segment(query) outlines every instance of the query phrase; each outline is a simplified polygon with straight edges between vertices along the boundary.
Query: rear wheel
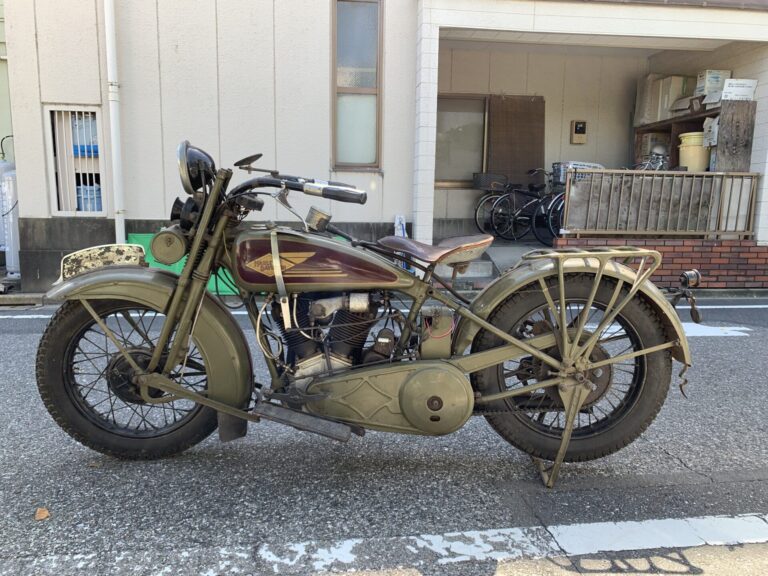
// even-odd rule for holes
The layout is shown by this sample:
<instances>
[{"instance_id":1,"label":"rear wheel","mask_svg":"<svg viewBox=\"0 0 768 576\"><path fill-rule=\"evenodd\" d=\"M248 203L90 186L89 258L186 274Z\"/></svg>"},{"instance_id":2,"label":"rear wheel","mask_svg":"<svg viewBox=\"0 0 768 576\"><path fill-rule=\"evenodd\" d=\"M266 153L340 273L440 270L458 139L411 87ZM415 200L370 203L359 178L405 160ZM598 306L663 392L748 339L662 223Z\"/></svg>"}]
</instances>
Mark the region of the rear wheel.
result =
<instances>
[{"instance_id":1,"label":"rear wheel","mask_svg":"<svg viewBox=\"0 0 768 576\"><path fill-rule=\"evenodd\" d=\"M475 222L479 231L483 233L492 233L493 231L491 223L491 212L493 204L501 195L491 193L482 197L478 203L475 210Z\"/></svg>"},{"instance_id":2,"label":"rear wheel","mask_svg":"<svg viewBox=\"0 0 768 576\"><path fill-rule=\"evenodd\" d=\"M594 386L577 416L565 461L581 461L595 459L615 452L635 440L655 418L665 400L671 379L671 357L668 349L630 359L617 361L591 371L587 376ZM565 425L565 410L555 386L536 390L526 395L500 400L488 405L486 418L495 431L511 444L536 457L553 460L559 448ZM664 330L655 311L639 296L627 304L613 321L601 332L590 358L590 362L599 362L666 342ZM489 320L493 325L522 340L557 331L558 311L551 310L539 285L516 292L493 312ZM474 373L472 379L474 389L483 394L491 394L529 385L551 378L550 368L534 357L527 356ZM612 281L603 280L589 310L584 310L594 281L591 275L566 276L566 318L570 332L582 313L588 318L580 342L584 343L603 318L616 286ZM502 339L482 330L476 337L472 347L472 353L502 345ZM557 283L555 278L548 283L550 294L557 295ZM557 346L544 351L559 360ZM619 302L627 292L622 289Z\"/></svg>"},{"instance_id":3,"label":"rear wheel","mask_svg":"<svg viewBox=\"0 0 768 576\"><path fill-rule=\"evenodd\" d=\"M216 411L182 398L157 404L145 401L133 380L135 373L130 364L86 309L78 301L70 301L62 305L47 327L40 344L37 357L37 381L40 394L46 407L59 426L81 443L97 451L121 458L150 459L176 454L203 440L215 430L217 424ZM90 302L98 315L136 363L143 368L148 366L165 317L162 313L132 302L113 300L95 300ZM178 383L194 392L203 393L207 390L207 374L204 357L193 341L186 363L174 368L170 376ZM166 394L158 389L149 389L151 399L162 399Z\"/></svg>"}]
</instances>

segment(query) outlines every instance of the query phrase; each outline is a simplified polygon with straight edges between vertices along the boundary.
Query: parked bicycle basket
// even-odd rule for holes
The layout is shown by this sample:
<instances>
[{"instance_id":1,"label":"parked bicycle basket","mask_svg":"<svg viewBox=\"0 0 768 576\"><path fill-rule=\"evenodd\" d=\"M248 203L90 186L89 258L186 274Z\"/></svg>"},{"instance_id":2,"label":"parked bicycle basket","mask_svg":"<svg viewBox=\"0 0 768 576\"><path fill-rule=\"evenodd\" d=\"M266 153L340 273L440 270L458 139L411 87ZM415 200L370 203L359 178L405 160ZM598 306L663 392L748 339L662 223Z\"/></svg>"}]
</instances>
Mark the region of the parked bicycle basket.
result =
<instances>
[{"instance_id":1,"label":"parked bicycle basket","mask_svg":"<svg viewBox=\"0 0 768 576\"><path fill-rule=\"evenodd\" d=\"M553 185L565 185L567 172L569 170L601 170L605 168L603 165L595 163L576 161L565 161L563 162L556 162L552 164L553 180ZM576 174L574 178L581 179L585 176Z\"/></svg>"}]
</instances>

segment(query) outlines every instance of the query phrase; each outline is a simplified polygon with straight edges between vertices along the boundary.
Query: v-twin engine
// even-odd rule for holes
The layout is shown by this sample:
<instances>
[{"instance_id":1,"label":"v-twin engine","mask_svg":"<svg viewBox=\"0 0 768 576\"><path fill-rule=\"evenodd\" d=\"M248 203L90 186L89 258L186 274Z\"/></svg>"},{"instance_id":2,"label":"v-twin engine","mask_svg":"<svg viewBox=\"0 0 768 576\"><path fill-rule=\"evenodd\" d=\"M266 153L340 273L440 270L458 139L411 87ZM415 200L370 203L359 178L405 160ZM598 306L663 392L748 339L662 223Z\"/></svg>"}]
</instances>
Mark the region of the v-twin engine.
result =
<instances>
[{"instance_id":1,"label":"v-twin engine","mask_svg":"<svg viewBox=\"0 0 768 576\"><path fill-rule=\"evenodd\" d=\"M298 381L315 375L333 372L358 364L362 361L363 349L371 329L376 322L376 315L379 304L372 300L370 293L324 294L305 294L294 296L291 305L292 314L291 329L286 329L279 306L273 306L273 313L287 346L287 362L293 369L293 377Z\"/></svg>"}]
</instances>

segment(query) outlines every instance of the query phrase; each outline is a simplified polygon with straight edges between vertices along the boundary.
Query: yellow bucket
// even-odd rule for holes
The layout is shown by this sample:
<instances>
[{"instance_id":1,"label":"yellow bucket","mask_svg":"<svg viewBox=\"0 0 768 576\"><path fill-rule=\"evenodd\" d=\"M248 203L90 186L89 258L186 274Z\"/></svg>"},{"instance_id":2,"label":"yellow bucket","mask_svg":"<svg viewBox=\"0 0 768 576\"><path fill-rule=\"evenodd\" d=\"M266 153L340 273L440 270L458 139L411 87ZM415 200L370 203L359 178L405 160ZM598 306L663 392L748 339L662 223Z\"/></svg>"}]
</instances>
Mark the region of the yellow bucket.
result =
<instances>
[{"instance_id":1,"label":"yellow bucket","mask_svg":"<svg viewBox=\"0 0 768 576\"><path fill-rule=\"evenodd\" d=\"M690 145L697 146L701 146L703 143L704 132L689 132L687 133L683 133L679 136L681 143L681 145L685 146Z\"/></svg>"},{"instance_id":2,"label":"yellow bucket","mask_svg":"<svg viewBox=\"0 0 768 576\"><path fill-rule=\"evenodd\" d=\"M679 146L679 166L686 166L689 172L705 172L709 165L710 155L710 149L699 145L686 145L684 144Z\"/></svg>"}]
</instances>

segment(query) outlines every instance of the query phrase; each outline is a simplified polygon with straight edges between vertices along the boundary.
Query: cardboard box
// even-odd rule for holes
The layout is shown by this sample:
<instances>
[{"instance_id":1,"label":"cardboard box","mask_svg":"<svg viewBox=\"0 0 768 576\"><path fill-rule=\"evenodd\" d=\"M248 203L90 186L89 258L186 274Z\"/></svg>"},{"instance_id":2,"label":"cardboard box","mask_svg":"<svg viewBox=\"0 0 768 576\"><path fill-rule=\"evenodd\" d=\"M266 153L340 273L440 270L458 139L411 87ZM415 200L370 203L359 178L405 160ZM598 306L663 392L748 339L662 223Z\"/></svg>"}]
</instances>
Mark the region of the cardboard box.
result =
<instances>
[{"instance_id":1,"label":"cardboard box","mask_svg":"<svg viewBox=\"0 0 768 576\"><path fill-rule=\"evenodd\" d=\"M658 82L663 76L659 74L649 74L637 80L637 91L634 118L634 125L635 127L654 122L658 120L658 106L660 86L660 82Z\"/></svg>"},{"instance_id":2,"label":"cardboard box","mask_svg":"<svg viewBox=\"0 0 768 576\"><path fill-rule=\"evenodd\" d=\"M696 87L694 94L697 96L702 95L707 95L713 92L720 91L724 88L725 81L731 77L731 70L705 70L698 73Z\"/></svg>"},{"instance_id":3,"label":"cardboard box","mask_svg":"<svg viewBox=\"0 0 768 576\"><path fill-rule=\"evenodd\" d=\"M671 108L674 103L683 97L692 96L695 89L695 78L683 76L668 76L660 81L661 83L660 88L658 120L665 120L674 116Z\"/></svg>"}]
</instances>

